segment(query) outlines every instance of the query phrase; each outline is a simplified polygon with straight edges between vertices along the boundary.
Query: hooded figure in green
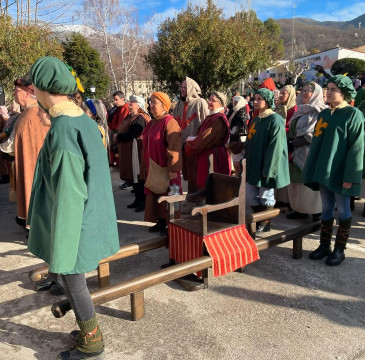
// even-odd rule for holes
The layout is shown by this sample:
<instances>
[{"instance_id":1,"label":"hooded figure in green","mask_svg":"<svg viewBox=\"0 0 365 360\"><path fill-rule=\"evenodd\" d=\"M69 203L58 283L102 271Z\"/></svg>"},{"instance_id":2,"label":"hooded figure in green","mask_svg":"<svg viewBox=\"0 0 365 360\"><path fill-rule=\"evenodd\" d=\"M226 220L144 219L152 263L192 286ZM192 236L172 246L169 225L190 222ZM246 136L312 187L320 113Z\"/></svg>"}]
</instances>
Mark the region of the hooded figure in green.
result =
<instances>
[{"instance_id":1,"label":"hooded figure in green","mask_svg":"<svg viewBox=\"0 0 365 360\"><path fill-rule=\"evenodd\" d=\"M99 327L96 320L94 307L87 287L85 273L96 269L100 260L113 254L119 250L117 223L107 156L97 124L76 105L68 99L67 95L77 91L77 84L67 66L57 58L43 56L31 67L31 75L37 99L50 114L51 126L39 155L35 171L27 222L30 226L28 247L29 251L49 264L49 272L59 274L66 294L72 305L80 331L70 335L76 342L76 348L60 353L56 359L98 359L103 357L104 345Z\"/></svg>"},{"instance_id":2,"label":"hooded figure in green","mask_svg":"<svg viewBox=\"0 0 365 360\"><path fill-rule=\"evenodd\" d=\"M338 266L345 258L344 252L350 234L351 224L350 196L359 196L361 189L361 182L363 169L364 139L364 122L362 112L347 103L356 95L351 79L342 75L335 75L328 80L327 98L331 107L323 110L318 115L318 119L315 127L311 147L303 171L304 184L314 190L319 190L321 195L322 203L320 246L310 254L310 259L319 260L327 256L326 264L330 266ZM335 206L337 206L339 225L336 236L335 247L332 253L330 246L333 228Z\"/></svg>"}]
</instances>

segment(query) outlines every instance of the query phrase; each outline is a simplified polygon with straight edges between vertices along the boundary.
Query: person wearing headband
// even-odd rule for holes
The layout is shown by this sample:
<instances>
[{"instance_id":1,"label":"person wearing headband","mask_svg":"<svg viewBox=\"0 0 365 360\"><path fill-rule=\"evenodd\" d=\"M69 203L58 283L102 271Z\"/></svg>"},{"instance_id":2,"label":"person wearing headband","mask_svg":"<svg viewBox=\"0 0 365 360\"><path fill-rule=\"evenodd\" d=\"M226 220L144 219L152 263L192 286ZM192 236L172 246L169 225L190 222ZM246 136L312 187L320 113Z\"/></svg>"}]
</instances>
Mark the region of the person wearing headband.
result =
<instances>
[{"instance_id":1,"label":"person wearing headband","mask_svg":"<svg viewBox=\"0 0 365 360\"><path fill-rule=\"evenodd\" d=\"M350 196L359 196L361 191L361 184L363 168L364 144L364 120L361 111L348 104L356 95L351 79L343 75L337 75L329 78L327 89L327 98L330 104L329 108L325 109L318 114L318 120L314 129L311 147L303 170L304 184L312 189L320 192L322 203L320 242L319 247L310 254L310 260L320 260L326 257L326 266L337 266L345 260L345 250L350 234L352 218L350 206ZM331 243L334 221L334 213L336 206L339 219L339 224L333 252L331 248Z\"/></svg>"},{"instance_id":2,"label":"person wearing headband","mask_svg":"<svg viewBox=\"0 0 365 360\"><path fill-rule=\"evenodd\" d=\"M94 305L87 286L85 273L97 269L100 260L116 253L119 249L119 242L116 216L107 156L96 122L84 113L68 96L77 90L76 80L63 62L53 57L44 57L37 60L31 68L31 75L37 99L50 115L51 126L39 155L35 172L27 222L30 226L28 245L29 251L49 265L49 274L57 274L61 279L65 293L71 304L79 329L68 334L76 346L57 355L59 360L75 359L79 360L86 359L100 360L104 358L104 340L95 313Z\"/></svg>"}]
</instances>

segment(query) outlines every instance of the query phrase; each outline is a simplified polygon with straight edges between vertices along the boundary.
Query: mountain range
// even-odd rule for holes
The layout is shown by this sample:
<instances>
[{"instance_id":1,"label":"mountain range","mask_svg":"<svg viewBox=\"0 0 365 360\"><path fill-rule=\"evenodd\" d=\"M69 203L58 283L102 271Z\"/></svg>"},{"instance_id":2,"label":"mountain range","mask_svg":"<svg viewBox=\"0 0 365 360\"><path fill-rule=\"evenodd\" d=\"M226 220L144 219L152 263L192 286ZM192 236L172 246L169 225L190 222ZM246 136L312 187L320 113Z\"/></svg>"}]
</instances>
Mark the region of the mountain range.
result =
<instances>
[{"instance_id":1,"label":"mountain range","mask_svg":"<svg viewBox=\"0 0 365 360\"><path fill-rule=\"evenodd\" d=\"M292 56L295 58L305 56L318 51L324 51L338 46L351 49L361 46L365 44L365 14L364 14L350 21L318 21L307 18L294 18L294 38L293 35L293 19L284 18L276 20L276 23L280 25L281 31L281 37L284 41L285 53L284 58L289 60ZM294 46L292 46L292 38L294 41Z\"/></svg>"},{"instance_id":2,"label":"mountain range","mask_svg":"<svg viewBox=\"0 0 365 360\"><path fill-rule=\"evenodd\" d=\"M285 53L283 58L288 59L302 57L320 51L324 51L339 46L339 47L352 49L360 46L365 45L365 13L360 16L350 21L318 21L311 19L298 17L294 19L294 38L293 35L293 18L285 18L275 20L281 29L281 37L284 43ZM81 25L53 25L51 30L58 39L64 40L71 35L72 32L78 32L87 37L92 38L94 32L91 28ZM295 41L292 47L292 39Z\"/></svg>"}]
</instances>

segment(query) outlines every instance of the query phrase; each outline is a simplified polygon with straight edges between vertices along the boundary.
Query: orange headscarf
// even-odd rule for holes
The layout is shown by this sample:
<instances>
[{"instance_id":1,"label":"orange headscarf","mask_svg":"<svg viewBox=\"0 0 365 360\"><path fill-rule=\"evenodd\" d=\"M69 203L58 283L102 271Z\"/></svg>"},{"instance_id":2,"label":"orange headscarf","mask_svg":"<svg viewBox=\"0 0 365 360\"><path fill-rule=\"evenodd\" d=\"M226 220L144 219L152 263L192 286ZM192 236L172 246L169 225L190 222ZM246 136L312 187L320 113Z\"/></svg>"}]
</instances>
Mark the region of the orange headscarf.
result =
<instances>
[{"instance_id":1,"label":"orange headscarf","mask_svg":"<svg viewBox=\"0 0 365 360\"><path fill-rule=\"evenodd\" d=\"M164 110L168 113L171 107L171 102L168 95L166 93L162 92L154 92L151 96L151 97L153 96L157 98L162 102Z\"/></svg>"}]
</instances>

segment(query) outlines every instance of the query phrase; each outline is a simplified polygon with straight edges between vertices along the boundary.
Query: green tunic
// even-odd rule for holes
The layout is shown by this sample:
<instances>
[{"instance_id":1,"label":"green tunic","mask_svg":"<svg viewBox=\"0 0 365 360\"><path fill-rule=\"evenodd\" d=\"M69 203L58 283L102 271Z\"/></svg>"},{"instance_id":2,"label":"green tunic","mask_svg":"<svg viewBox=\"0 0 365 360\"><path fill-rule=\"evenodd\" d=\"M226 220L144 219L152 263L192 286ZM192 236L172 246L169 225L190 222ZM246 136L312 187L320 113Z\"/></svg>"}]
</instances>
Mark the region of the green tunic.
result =
<instances>
[{"instance_id":1,"label":"green tunic","mask_svg":"<svg viewBox=\"0 0 365 360\"><path fill-rule=\"evenodd\" d=\"M354 107L358 107L363 100L365 100L365 90L362 86L357 92L355 99Z\"/></svg>"},{"instance_id":2,"label":"green tunic","mask_svg":"<svg viewBox=\"0 0 365 360\"><path fill-rule=\"evenodd\" d=\"M344 107L335 109L331 116L331 109L326 109L319 113L311 147L303 170L304 184L314 190L319 190L319 184L322 184L335 193L346 196L360 196L363 165L364 141L364 132L363 115L359 110L351 106ZM353 184L350 189L343 188L343 182L349 182Z\"/></svg>"},{"instance_id":3,"label":"green tunic","mask_svg":"<svg viewBox=\"0 0 365 360\"><path fill-rule=\"evenodd\" d=\"M115 253L119 250L119 244L116 215L112 191L110 174L106 152L96 123L86 115L74 117L62 115L51 118L52 124L39 155L35 172L27 222L30 226L28 246L29 251L49 264L49 271L60 274L73 274L89 272L96 269L100 260Z\"/></svg>"},{"instance_id":4,"label":"green tunic","mask_svg":"<svg viewBox=\"0 0 365 360\"><path fill-rule=\"evenodd\" d=\"M254 118L249 130L247 138L246 163L246 178L248 183L254 186L270 188L281 188L287 186L290 182L288 164L288 154L286 140L286 134L284 122L282 117L276 113L272 113L266 117L261 118L259 117Z\"/></svg>"}]
</instances>

